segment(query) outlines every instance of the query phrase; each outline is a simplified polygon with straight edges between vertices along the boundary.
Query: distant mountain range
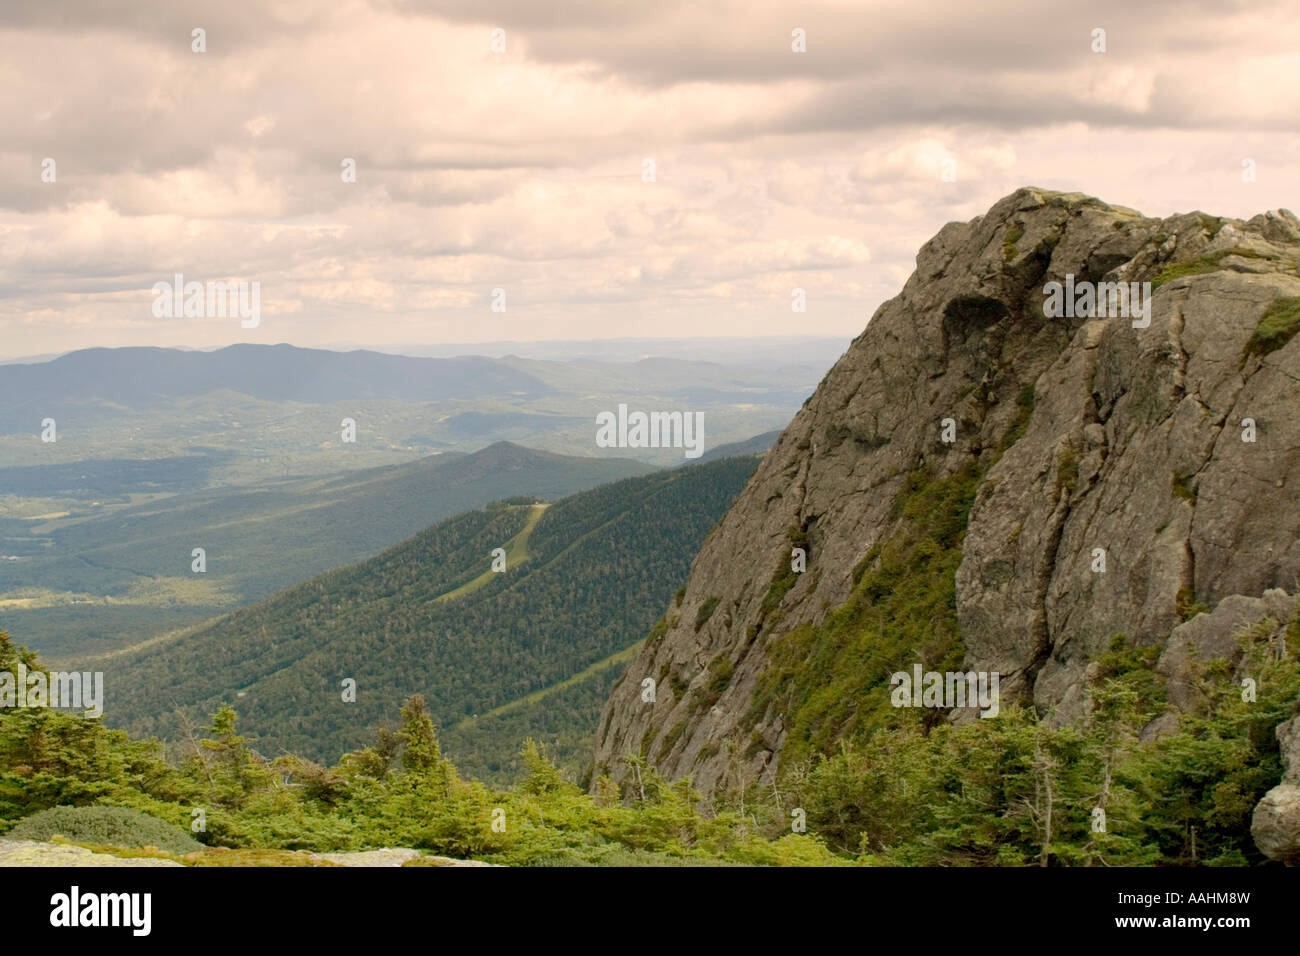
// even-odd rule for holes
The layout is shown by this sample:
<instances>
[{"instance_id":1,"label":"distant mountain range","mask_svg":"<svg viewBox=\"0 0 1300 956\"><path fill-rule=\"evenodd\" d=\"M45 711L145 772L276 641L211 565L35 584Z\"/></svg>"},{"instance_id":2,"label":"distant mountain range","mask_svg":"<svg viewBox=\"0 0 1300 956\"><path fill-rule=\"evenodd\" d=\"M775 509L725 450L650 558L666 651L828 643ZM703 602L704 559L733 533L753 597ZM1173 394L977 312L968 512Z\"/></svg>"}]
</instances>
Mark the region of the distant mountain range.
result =
<instances>
[{"instance_id":1,"label":"distant mountain range","mask_svg":"<svg viewBox=\"0 0 1300 956\"><path fill-rule=\"evenodd\" d=\"M830 359L774 361L773 355L737 343L728 363L652 355L624 361L589 358L424 357L244 344L209 352L158 348L86 349L45 362L0 364L0 478L11 480L20 495L74 495L81 474L108 470L114 482L152 493L182 491L217 484L242 484L400 462L438 451L471 452L502 439L567 454L605 456L595 442L594 416L626 402L633 408L704 413L706 449L784 426L824 373ZM681 463L681 454L650 448L628 450L626 456L665 466ZM4 470L72 464L66 473ZM355 443L339 443L346 421L355 422ZM41 433L54 420L56 443ZM113 463L88 469L79 464L91 460Z\"/></svg>"},{"instance_id":2,"label":"distant mountain range","mask_svg":"<svg viewBox=\"0 0 1300 956\"><path fill-rule=\"evenodd\" d=\"M397 399L427 401L515 395L535 398L551 390L531 375L493 359L479 357L427 358L393 355L364 350L338 352L281 345L268 346L241 344L210 352L155 348L86 349L44 363L4 365L0 374L0 406L8 410L6 418L25 409L56 409L63 403L94 399L132 406L226 389L266 400L323 403L348 399Z\"/></svg>"},{"instance_id":3,"label":"distant mountain range","mask_svg":"<svg viewBox=\"0 0 1300 956\"><path fill-rule=\"evenodd\" d=\"M449 358L467 356L502 358L514 357L547 361L625 363L655 356L690 361L738 365L754 368L771 368L794 365L810 365L827 368L844 352L853 336L847 334L840 336L774 336L663 338L623 338L592 340L549 340L529 341L503 340L483 342L426 344L418 343L376 345L372 342L339 342L323 343L313 347L348 353L360 349L376 349L394 355ZM44 362L68 353L57 352L38 355L0 357L0 364ZM182 351L216 351L211 349L194 350L181 347Z\"/></svg>"},{"instance_id":4,"label":"distant mountain range","mask_svg":"<svg viewBox=\"0 0 1300 956\"><path fill-rule=\"evenodd\" d=\"M627 338L588 340L501 341L458 344L387 346L386 351L409 355L448 356L471 354L502 358L512 356L538 360L589 361L600 363L625 363L653 357L677 360L769 369L799 365L829 368L848 347L853 334L840 336L779 336L659 338ZM356 344L331 344L328 348L354 348Z\"/></svg>"}]
</instances>

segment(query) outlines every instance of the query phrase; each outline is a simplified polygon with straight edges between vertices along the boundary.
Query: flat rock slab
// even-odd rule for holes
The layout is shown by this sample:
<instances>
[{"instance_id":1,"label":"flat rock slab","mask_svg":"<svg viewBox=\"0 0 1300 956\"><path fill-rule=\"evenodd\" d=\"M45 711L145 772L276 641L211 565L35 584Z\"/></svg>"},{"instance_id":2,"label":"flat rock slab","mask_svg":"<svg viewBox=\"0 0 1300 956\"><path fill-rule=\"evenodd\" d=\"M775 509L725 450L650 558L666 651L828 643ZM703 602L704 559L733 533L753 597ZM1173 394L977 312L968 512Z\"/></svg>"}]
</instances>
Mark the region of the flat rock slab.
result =
<instances>
[{"instance_id":1,"label":"flat rock slab","mask_svg":"<svg viewBox=\"0 0 1300 956\"><path fill-rule=\"evenodd\" d=\"M313 854L315 858L327 861L336 865L352 867L401 867L412 861L419 861L421 866L474 867L489 867L497 865L479 861L457 859L439 856L425 855L416 850L408 848L384 848L375 850L347 852L321 853Z\"/></svg>"},{"instance_id":2,"label":"flat rock slab","mask_svg":"<svg viewBox=\"0 0 1300 956\"><path fill-rule=\"evenodd\" d=\"M367 851L320 853L312 854L316 857L341 866L356 867L399 867L410 860L419 858L421 854L417 850L406 848L385 848Z\"/></svg>"},{"instance_id":3,"label":"flat rock slab","mask_svg":"<svg viewBox=\"0 0 1300 956\"><path fill-rule=\"evenodd\" d=\"M502 864L495 864L482 861L457 859L439 856L428 855L420 857L422 865L429 866L468 867L498 867Z\"/></svg>"},{"instance_id":4,"label":"flat rock slab","mask_svg":"<svg viewBox=\"0 0 1300 956\"><path fill-rule=\"evenodd\" d=\"M0 867L60 867L65 866L88 867L180 867L185 865L171 860L151 858L122 858L67 844L0 839ZM422 866L471 867L495 866L484 862L423 855L417 850L409 848L384 848L366 851L323 853L301 853L286 865L330 865L348 867L400 867L412 861L419 861Z\"/></svg>"},{"instance_id":5,"label":"flat rock slab","mask_svg":"<svg viewBox=\"0 0 1300 956\"><path fill-rule=\"evenodd\" d=\"M28 841L0 840L0 867L181 867L181 864L169 860L149 858L121 858L70 845Z\"/></svg>"}]
</instances>

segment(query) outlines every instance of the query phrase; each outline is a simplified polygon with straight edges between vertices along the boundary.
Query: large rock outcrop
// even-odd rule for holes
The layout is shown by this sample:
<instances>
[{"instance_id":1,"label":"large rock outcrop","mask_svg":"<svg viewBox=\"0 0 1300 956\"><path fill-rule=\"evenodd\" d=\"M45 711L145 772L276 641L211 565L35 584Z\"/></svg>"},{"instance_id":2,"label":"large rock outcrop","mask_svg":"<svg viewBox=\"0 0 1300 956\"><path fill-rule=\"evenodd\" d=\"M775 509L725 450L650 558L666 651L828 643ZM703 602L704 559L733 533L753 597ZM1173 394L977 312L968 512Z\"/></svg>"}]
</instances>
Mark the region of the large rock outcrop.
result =
<instances>
[{"instance_id":1,"label":"large rock outcrop","mask_svg":"<svg viewBox=\"0 0 1300 956\"><path fill-rule=\"evenodd\" d=\"M597 733L596 771L626 778L628 753L642 753L667 776L691 775L705 793L724 785L739 761L747 779L773 780L789 726L778 702L754 708L771 641L803 623L820 624L850 594L855 566L899 525L895 503L916 468L942 477L979 461L986 469L971 511L956 580L956 601L967 668L1000 672L1002 696L1031 699L1060 722L1087 714L1087 664L1120 632L1143 644L1166 644L1197 603L1227 608L1209 640L1260 612L1269 589L1295 590L1300 579L1300 338L1260 335L1287 324L1292 297L1300 297L1300 220L1283 210L1242 222L1192 213L1158 221L1087 197L1025 188L970 222L948 224L919 251L916 270L898 296L882 305L782 435L696 558L683 594L606 704ZM1148 324L1132 317L1046 316L1044 285L1077 282L1154 281ZM792 536L807 548L808 566L772 613L770 582L790 556ZM1182 654L1202 637L1184 631L1161 666L1177 680ZM953 419L955 442L943 441L944 419ZM1104 550L1105 573L1094 571L1099 548ZM645 677L656 681L654 696L642 693ZM1233 595L1256 602L1233 610Z\"/></svg>"},{"instance_id":2,"label":"large rock outcrop","mask_svg":"<svg viewBox=\"0 0 1300 956\"><path fill-rule=\"evenodd\" d=\"M1276 730L1286 774L1278 785L1267 792L1256 807L1253 814L1251 832L1257 847L1269 858L1292 865L1300 865L1300 716L1279 725Z\"/></svg>"}]
</instances>

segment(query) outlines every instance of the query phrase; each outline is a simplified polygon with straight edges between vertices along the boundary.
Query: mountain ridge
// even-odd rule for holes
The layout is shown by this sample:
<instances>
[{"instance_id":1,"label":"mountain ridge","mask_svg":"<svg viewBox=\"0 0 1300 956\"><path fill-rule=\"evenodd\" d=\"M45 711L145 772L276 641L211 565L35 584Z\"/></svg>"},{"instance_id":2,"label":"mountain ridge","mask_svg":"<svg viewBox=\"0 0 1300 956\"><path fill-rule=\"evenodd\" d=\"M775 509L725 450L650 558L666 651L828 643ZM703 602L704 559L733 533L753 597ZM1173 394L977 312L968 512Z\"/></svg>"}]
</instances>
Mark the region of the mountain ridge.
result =
<instances>
[{"instance_id":1,"label":"mountain ridge","mask_svg":"<svg viewBox=\"0 0 1300 956\"><path fill-rule=\"evenodd\" d=\"M1292 304L1300 301L1300 220L1284 209L1243 222L1192 213L1155 220L1083 195L1024 188L968 223L949 223L918 252L916 269L898 296L882 305L777 441L697 558L666 630L651 637L606 706L597 735L596 770L627 780L627 754L640 755L669 777L688 776L707 794L745 779L776 783L783 751L809 755L895 719L887 684L890 673L919 661L925 668L1001 672L1004 703L1022 699L1063 724L1089 714L1088 667L1119 633L1132 643L1165 647L1161 670L1174 686L1187 675L1174 646L1221 647L1227 635L1170 635L1198 610L1241 594L1256 621L1289 614L1286 594L1300 578L1300 514L1293 475L1300 472L1300 424L1296 420L1300 359ZM1048 282L1150 282L1150 316L1047 316ZM807 573L790 570L792 547L807 550ZM646 702L638 691L643 678L657 680L658 699ZM1245 419L1258 426L1257 442L1241 441ZM1103 548L1110 566L1097 574L1095 548Z\"/></svg>"},{"instance_id":2,"label":"mountain ridge","mask_svg":"<svg viewBox=\"0 0 1300 956\"><path fill-rule=\"evenodd\" d=\"M318 404L351 399L402 399L423 401L485 397L516 393L536 398L552 391L533 376L497 360L474 356L439 358L402 356L361 349L345 352L302 348L286 344L264 345L241 343L208 352L141 346L112 349L97 347L67 353L47 362L0 366L0 405L58 410L63 404L95 399L139 406L158 399L191 397L224 388L257 398Z\"/></svg>"}]
</instances>

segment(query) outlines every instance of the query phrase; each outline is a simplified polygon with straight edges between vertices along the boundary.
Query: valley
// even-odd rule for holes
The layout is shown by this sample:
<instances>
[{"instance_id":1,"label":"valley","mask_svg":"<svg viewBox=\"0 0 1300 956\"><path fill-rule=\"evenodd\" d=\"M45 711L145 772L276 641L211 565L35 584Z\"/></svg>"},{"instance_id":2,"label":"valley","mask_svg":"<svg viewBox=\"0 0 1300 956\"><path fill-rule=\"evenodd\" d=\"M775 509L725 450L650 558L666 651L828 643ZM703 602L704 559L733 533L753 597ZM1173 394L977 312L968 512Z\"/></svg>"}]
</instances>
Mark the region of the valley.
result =
<instances>
[{"instance_id":1,"label":"valley","mask_svg":"<svg viewBox=\"0 0 1300 956\"><path fill-rule=\"evenodd\" d=\"M220 487L159 497L59 519L0 521L5 550L18 558L0 563L0 624L55 660L117 649L257 600L314 574L361 559L438 520L497 499L526 494L552 498L621 477L649 473L651 467L627 460L574 458L498 443L467 456L451 452L407 464L349 471L336 477L279 481L252 488ZM207 551L207 570L201 574L191 573L191 550L197 546Z\"/></svg>"},{"instance_id":2,"label":"valley","mask_svg":"<svg viewBox=\"0 0 1300 956\"><path fill-rule=\"evenodd\" d=\"M525 494L548 500L608 481L682 463L681 455L656 449L602 449L596 441L596 413L630 392L657 401L694 402L710 420L709 451L784 425L822 370L813 364L774 366L768 354L755 351L756 368L653 357L629 361L423 356L240 345L209 352L146 348L83 350L43 362L0 364L0 624L54 661L106 653L191 627L328 569L360 560L443 518L497 500ZM190 554L202 547L210 560L203 574L191 573ZM58 424L42 442L35 427L48 419Z\"/></svg>"}]
</instances>

